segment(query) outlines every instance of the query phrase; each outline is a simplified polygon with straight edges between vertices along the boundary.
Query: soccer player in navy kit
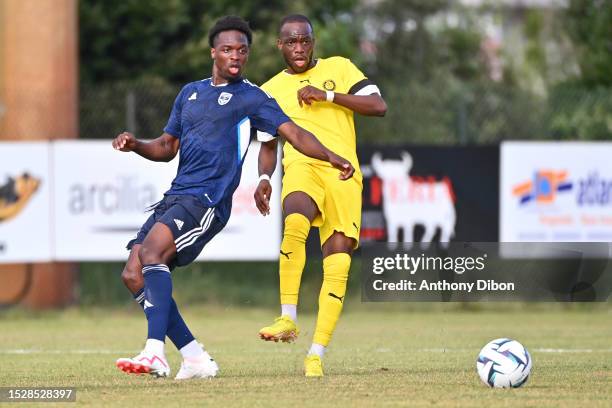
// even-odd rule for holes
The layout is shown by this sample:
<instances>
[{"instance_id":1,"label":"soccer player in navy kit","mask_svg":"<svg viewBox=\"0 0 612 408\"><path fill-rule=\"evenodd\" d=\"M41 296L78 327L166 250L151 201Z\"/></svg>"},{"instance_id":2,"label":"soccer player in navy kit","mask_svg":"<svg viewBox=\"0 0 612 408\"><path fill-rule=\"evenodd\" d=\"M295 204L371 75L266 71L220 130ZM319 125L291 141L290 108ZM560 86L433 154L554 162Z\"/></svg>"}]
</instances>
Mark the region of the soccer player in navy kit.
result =
<instances>
[{"instance_id":1,"label":"soccer player in navy kit","mask_svg":"<svg viewBox=\"0 0 612 408\"><path fill-rule=\"evenodd\" d=\"M209 32L209 42L213 59L212 78L186 84L177 96L168 123L160 137L148 142L141 141L128 132L121 133L112 142L114 148L126 152L132 151L147 159L155 161L170 161L181 151L177 174L171 186L135 238L127 246L131 251L122 275L123 281L144 309L148 323L148 335L144 350L137 357L117 359L116 366L128 373L148 373L158 377L168 376L170 371L164 352L164 340L167 335L183 355L183 363L175 379L214 377L218 371L217 364L196 340L185 324L172 297L171 268L190 264L199 254L203 248L226 224L231 212L232 196L240 181L242 166L251 138L251 128L275 135L279 134L305 155L327 161L340 170L340 178L349 179L355 170L348 161L325 148L312 134L296 125L286 116L273 98L241 76L242 70L248 58L252 34L247 22L238 17L228 16L216 22Z\"/></svg>"}]
</instances>

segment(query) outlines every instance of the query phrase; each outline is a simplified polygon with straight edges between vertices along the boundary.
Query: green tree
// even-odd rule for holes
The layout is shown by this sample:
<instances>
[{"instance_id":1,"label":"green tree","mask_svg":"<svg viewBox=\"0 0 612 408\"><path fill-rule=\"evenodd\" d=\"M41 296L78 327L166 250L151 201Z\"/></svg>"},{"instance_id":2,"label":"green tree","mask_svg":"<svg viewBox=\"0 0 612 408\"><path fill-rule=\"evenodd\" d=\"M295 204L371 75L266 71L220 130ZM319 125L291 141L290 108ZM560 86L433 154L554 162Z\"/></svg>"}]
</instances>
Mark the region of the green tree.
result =
<instances>
[{"instance_id":1,"label":"green tree","mask_svg":"<svg viewBox=\"0 0 612 408\"><path fill-rule=\"evenodd\" d=\"M313 21L318 41L317 54L322 56L339 54L349 57L356 55L358 50L358 34L348 16L358 0L300 0L290 3L277 0L256 0L239 2L227 0L81 0L79 4L80 26L81 95L80 100L81 134L85 137L110 137L118 131L125 129L136 131L143 136L155 136L163 127L173 100L181 84L210 76L212 63L207 35L209 29L217 18L230 14L244 16L254 31L254 42L245 76L256 83L262 83L283 68L284 64L275 44L279 22L284 15L298 13L306 14Z\"/></svg>"},{"instance_id":2,"label":"green tree","mask_svg":"<svg viewBox=\"0 0 612 408\"><path fill-rule=\"evenodd\" d=\"M580 67L580 73L579 82L591 88L601 86L612 87L612 2L603 0L571 0L565 16L566 20L566 26L579 55L578 60Z\"/></svg>"},{"instance_id":3,"label":"green tree","mask_svg":"<svg viewBox=\"0 0 612 408\"><path fill-rule=\"evenodd\" d=\"M367 69L382 89L389 108L385 120L369 120L358 118L361 139L379 142L382 134L387 140L420 143L437 143L448 144L478 140L481 133L479 127L468 122L478 116L471 113L473 105L470 101L477 101L474 88L490 83L486 65L482 63L481 47L483 36L478 27L476 16L464 9L446 0L387 0L374 6L366 14L372 16L365 24L373 28L369 34L376 47L376 57ZM457 21L453 24L447 23L446 16L453 16Z\"/></svg>"},{"instance_id":4,"label":"green tree","mask_svg":"<svg viewBox=\"0 0 612 408\"><path fill-rule=\"evenodd\" d=\"M314 21L319 37L337 39L338 52L354 54L357 49L357 36L352 34L350 20L335 19L338 14L350 12L357 0L300 1L289 3L278 0L255 0L244 2L225 0L107 0L102 2L93 0L84 0L79 3L81 78L83 83L97 83L106 81L134 79L143 76L160 76L173 83L183 83L209 74L211 63L207 32L217 18L229 14L240 15L249 21L254 31L254 45L247 72L252 81L262 82L283 66L274 46L278 24L283 15L297 12L306 14ZM326 40L320 51L329 52Z\"/></svg>"},{"instance_id":5,"label":"green tree","mask_svg":"<svg viewBox=\"0 0 612 408\"><path fill-rule=\"evenodd\" d=\"M550 132L556 139L609 140L612 136L612 3L608 1L594 0L571 0L564 16L565 24L575 50L579 69L578 74L551 86L549 99L550 115Z\"/></svg>"}]
</instances>

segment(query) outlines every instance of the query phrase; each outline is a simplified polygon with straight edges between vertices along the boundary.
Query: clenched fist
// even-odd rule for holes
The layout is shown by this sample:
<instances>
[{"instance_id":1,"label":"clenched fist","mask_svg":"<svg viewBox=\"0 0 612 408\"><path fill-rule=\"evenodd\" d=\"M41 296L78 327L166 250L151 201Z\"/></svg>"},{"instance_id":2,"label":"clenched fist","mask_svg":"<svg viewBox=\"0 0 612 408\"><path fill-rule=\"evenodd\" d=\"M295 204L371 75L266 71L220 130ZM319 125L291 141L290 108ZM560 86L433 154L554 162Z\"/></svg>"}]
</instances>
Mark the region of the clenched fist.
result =
<instances>
[{"instance_id":1,"label":"clenched fist","mask_svg":"<svg viewBox=\"0 0 612 408\"><path fill-rule=\"evenodd\" d=\"M117 136L113 139L112 144L113 148L124 152L128 152L132 151L135 147L137 142L136 137L132 133L128 132L123 132Z\"/></svg>"},{"instance_id":2,"label":"clenched fist","mask_svg":"<svg viewBox=\"0 0 612 408\"><path fill-rule=\"evenodd\" d=\"M327 96L325 91L319 89L310 85L306 86L297 91L297 97L300 108L305 104L310 105L314 102L318 102L325 101Z\"/></svg>"}]
</instances>

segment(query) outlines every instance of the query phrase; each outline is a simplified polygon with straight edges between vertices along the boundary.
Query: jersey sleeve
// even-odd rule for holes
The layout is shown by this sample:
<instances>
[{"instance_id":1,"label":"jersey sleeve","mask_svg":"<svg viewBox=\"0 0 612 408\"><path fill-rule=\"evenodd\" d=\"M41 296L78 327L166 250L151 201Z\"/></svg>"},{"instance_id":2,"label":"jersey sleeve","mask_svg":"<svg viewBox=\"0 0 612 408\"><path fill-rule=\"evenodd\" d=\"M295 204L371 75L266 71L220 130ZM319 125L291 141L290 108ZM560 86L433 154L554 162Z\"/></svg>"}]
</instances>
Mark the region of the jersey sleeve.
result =
<instances>
[{"instance_id":1,"label":"jersey sleeve","mask_svg":"<svg viewBox=\"0 0 612 408\"><path fill-rule=\"evenodd\" d=\"M264 132L257 130L257 140L260 142L268 142L274 139L275 139L276 135L272 135L266 132Z\"/></svg>"},{"instance_id":2,"label":"jersey sleeve","mask_svg":"<svg viewBox=\"0 0 612 408\"><path fill-rule=\"evenodd\" d=\"M278 127L284 123L291 121L291 120L282 110L275 99L265 94L263 101L259 104L257 108L250 116L252 126L258 130L258 139L261 141L269 141L271 138L276 136ZM263 132L268 135L262 134L259 133Z\"/></svg>"},{"instance_id":3,"label":"jersey sleeve","mask_svg":"<svg viewBox=\"0 0 612 408\"><path fill-rule=\"evenodd\" d=\"M344 73L345 71L345 83L348 90L347 94L360 95L381 94L379 89L374 82L368 79L350 60L346 59Z\"/></svg>"},{"instance_id":4,"label":"jersey sleeve","mask_svg":"<svg viewBox=\"0 0 612 408\"><path fill-rule=\"evenodd\" d=\"M169 134L177 138L180 138L182 133L182 124L181 120L182 106L184 102L185 96L188 91L189 85L186 85L179 93L175 99L171 113L167 123L164 128L164 132Z\"/></svg>"}]
</instances>

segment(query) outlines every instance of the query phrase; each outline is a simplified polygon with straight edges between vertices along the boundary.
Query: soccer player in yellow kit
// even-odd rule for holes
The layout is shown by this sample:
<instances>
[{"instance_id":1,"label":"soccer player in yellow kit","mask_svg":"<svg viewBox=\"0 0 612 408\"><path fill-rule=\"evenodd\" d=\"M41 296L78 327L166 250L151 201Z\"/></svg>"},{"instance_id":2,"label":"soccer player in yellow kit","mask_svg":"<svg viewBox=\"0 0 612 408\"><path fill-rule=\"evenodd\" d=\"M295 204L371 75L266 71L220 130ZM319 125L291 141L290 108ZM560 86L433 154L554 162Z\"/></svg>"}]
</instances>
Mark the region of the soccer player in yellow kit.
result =
<instances>
[{"instance_id":1,"label":"soccer player in yellow kit","mask_svg":"<svg viewBox=\"0 0 612 408\"><path fill-rule=\"evenodd\" d=\"M353 177L347 180L339 180L337 171L327 163L307 157L288 144L284 145L284 175L281 196L284 217L284 231L279 260L281 315L272 325L262 328L259 333L261 339L287 342L294 340L299 332L296 324L298 296L302 271L306 262L305 243L311 226L319 227L323 258L323 283L320 291L318 316L312 344L304 363L306 376L323 376L322 359L342 309L353 250L358 246L361 221L362 179L357 157L353 112L371 116L384 116L387 108L378 88L349 60L341 57L313 58L315 40L311 22L304 15L289 15L281 21L277 45L288 67L263 85L262 89L273 96L287 115L298 124L316 135L325 146L349 160L355 169ZM276 165L276 140L269 140L266 134L260 134L261 146L259 158L260 181L255 193L256 206L264 216L269 213L269 199L271 192L270 177Z\"/></svg>"}]
</instances>

